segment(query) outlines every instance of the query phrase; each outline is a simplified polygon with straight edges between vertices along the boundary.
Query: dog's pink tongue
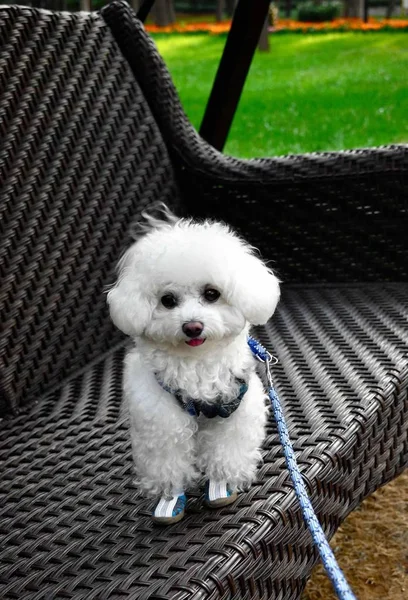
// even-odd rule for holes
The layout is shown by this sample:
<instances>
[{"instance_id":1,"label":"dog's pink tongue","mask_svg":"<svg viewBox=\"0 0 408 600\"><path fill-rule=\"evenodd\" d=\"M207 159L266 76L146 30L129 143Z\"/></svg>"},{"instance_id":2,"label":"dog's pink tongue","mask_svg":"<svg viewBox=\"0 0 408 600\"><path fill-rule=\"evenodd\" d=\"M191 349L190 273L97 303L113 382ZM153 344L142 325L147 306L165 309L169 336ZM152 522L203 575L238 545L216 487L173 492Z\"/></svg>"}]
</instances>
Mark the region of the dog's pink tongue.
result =
<instances>
[{"instance_id":1,"label":"dog's pink tongue","mask_svg":"<svg viewBox=\"0 0 408 600\"><path fill-rule=\"evenodd\" d=\"M195 338L197 339L193 339L185 342L188 344L188 345L193 347L198 346L204 343L205 339L201 339Z\"/></svg>"}]
</instances>

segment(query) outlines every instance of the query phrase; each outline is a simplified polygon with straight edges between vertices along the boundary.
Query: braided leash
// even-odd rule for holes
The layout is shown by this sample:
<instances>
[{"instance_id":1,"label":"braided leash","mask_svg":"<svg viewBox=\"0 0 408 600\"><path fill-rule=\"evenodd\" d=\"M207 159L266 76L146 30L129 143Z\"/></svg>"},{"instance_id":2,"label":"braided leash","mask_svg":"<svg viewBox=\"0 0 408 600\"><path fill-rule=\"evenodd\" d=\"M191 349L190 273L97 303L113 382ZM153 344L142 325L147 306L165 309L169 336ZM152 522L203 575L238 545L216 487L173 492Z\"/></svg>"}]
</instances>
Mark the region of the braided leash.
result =
<instances>
[{"instance_id":1,"label":"braided leash","mask_svg":"<svg viewBox=\"0 0 408 600\"><path fill-rule=\"evenodd\" d=\"M278 430L280 440L284 453L287 466L302 512L304 520L311 534L318 551L327 574L331 581L339 600L357 600L346 580L336 560L314 511L298 466L279 399L274 387L270 367L271 363L275 364L279 362L255 339L249 338L248 343L255 357L261 362L265 364L269 387L268 393Z\"/></svg>"}]
</instances>

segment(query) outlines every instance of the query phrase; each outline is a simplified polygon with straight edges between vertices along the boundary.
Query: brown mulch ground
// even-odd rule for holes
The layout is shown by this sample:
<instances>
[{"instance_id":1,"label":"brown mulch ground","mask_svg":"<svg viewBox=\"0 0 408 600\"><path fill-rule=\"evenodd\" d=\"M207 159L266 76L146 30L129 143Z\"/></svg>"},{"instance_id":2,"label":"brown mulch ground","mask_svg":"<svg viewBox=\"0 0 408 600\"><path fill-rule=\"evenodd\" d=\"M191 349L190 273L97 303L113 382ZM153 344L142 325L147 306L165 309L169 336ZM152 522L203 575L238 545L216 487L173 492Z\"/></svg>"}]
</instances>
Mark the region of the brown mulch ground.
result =
<instances>
[{"instance_id":1,"label":"brown mulch ground","mask_svg":"<svg viewBox=\"0 0 408 600\"><path fill-rule=\"evenodd\" d=\"M358 600L408 600L408 470L405 473L364 501L362 505L347 518L332 540L331 545L342 569ZM302 600L333 600L337 599L320 564L314 571L308 583Z\"/></svg>"}]
</instances>

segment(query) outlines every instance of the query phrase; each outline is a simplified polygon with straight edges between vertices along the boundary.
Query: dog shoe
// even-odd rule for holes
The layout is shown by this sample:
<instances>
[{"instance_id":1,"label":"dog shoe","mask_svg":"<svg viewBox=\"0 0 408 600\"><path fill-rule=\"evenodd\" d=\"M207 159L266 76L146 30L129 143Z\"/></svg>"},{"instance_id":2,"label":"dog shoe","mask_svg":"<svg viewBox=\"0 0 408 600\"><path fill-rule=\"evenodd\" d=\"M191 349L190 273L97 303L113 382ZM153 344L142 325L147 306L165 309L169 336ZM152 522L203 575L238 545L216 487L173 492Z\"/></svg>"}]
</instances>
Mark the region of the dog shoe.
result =
<instances>
[{"instance_id":1,"label":"dog shoe","mask_svg":"<svg viewBox=\"0 0 408 600\"><path fill-rule=\"evenodd\" d=\"M184 517L187 499L185 494L168 497L162 497L156 506L152 516L154 522L163 525L170 525L179 521Z\"/></svg>"},{"instance_id":2,"label":"dog shoe","mask_svg":"<svg viewBox=\"0 0 408 600\"><path fill-rule=\"evenodd\" d=\"M206 481L205 492L205 502L208 507L213 508L217 508L225 506L232 504L236 500L238 495L236 490L231 490L230 486L225 482L217 482L212 480Z\"/></svg>"}]
</instances>

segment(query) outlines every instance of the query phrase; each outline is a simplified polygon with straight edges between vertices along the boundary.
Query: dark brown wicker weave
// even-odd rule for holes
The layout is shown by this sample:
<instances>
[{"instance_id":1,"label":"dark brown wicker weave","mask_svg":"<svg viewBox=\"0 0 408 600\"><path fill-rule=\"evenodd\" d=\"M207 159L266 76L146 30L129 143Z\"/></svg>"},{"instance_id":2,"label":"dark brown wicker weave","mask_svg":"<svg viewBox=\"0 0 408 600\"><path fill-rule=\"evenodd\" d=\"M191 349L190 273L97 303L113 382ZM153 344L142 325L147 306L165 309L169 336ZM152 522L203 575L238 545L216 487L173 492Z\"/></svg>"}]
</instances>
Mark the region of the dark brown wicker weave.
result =
<instances>
[{"instance_id":1,"label":"dark brown wicker weave","mask_svg":"<svg viewBox=\"0 0 408 600\"><path fill-rule=\"evenodd\" d=\"M285 284L282 303L273 321L256 334L280 358L275 377L297 453L317 513L329 536L366 495L401 472L408 462L407 248L408 147L398 146L353 152L250 161L232 160L214 151L197 136L185 117L167 71L151 41L126 4L113 1L100 15L53 13L14 6L0 9L0 202L1 312L0 533L0 599L48 599L298 599L317 557L303 523L284 463L272 417L269 424L259 481L232 506L212 512L203 508L199 492L193 494L185 520L169 529L156 528L150 520L151 502L140 499L133 483L126 413L121 400L121 373L125 341L109 322L103 290L113 279L113 267L129 239L129 225L152 201L163 200L180 211L226 219L240 230L274 262Z\"/></svg>"}]
</instances>

